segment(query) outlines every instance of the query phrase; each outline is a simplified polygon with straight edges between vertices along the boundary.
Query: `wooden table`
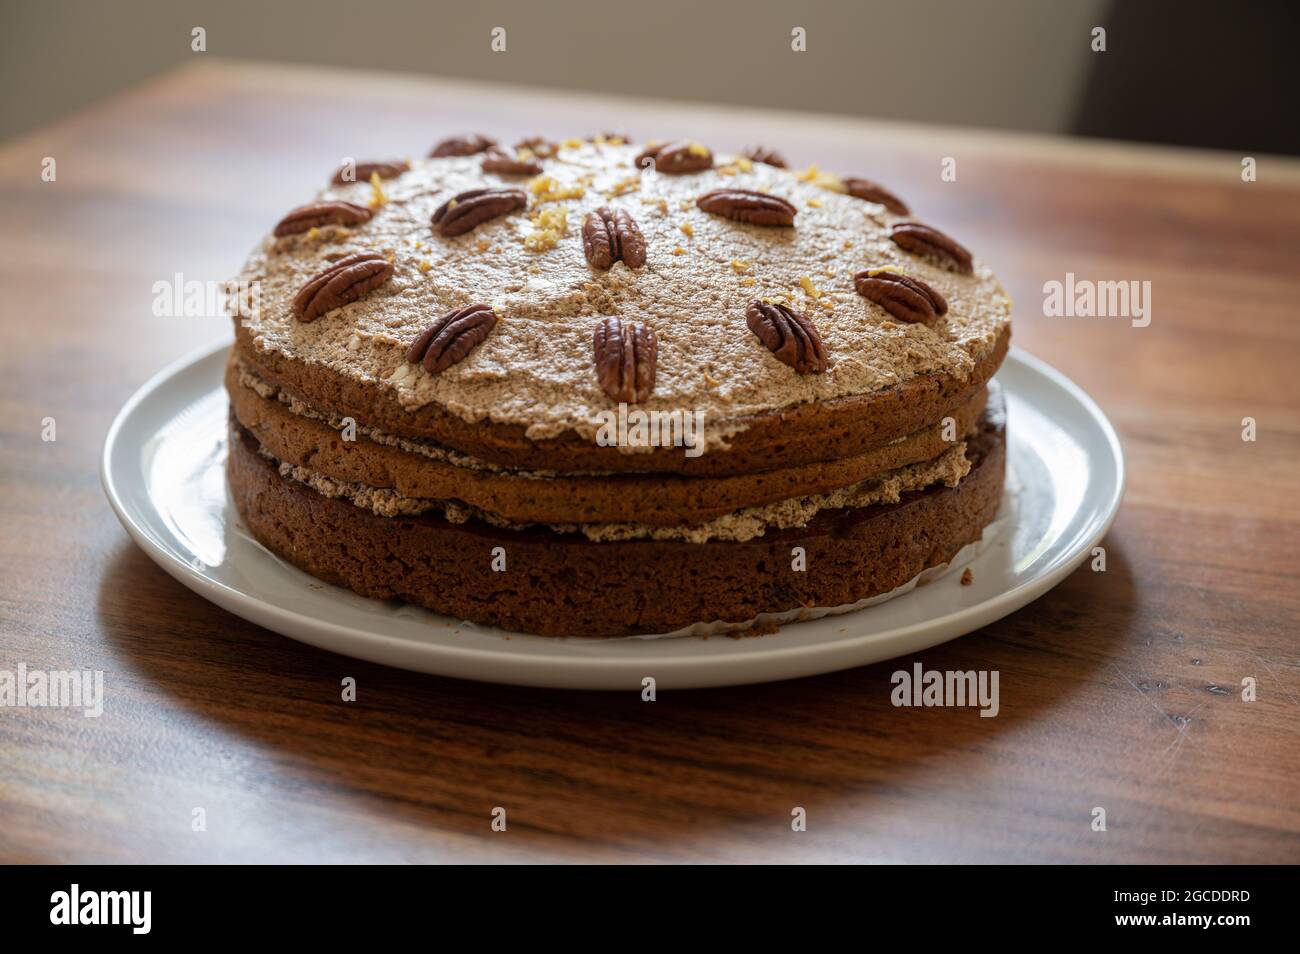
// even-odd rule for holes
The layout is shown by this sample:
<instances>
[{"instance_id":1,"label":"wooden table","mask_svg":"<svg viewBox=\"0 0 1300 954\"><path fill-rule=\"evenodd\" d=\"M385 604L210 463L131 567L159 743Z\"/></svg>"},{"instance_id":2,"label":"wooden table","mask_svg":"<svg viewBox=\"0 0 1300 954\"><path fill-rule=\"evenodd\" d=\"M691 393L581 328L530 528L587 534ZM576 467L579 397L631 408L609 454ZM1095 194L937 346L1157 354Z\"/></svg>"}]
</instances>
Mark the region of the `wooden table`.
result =
<instances>
[{"instance_id":1,"label":"wooden table","mask_svg":"<svg viewBox=\"0 0 1300 954\"><path fill-rule=\"evenodd\" d=\"M99 720L68 709L0 708L0 861L649 860L1195 862L1300 861L1300 312L1300 165L1261 155L1257 183L1241 182L1240 157L861 122L830 117L644 102L208 60L6 146L0 154L4 347L0 351L0 668L104 669L108 700ZM984 720L972 709L894 709L889 700L895 662L784 684L639 697L494 687L397 672L310 649L222 612L170 579L130 542L104 499L97 472L101 442L116 408L155 370L198 344L229 334L225 319L154 318L152 283L172 278L226 279L274 220L320 185L342 156L418 155L449 131L578 135L611 127L642 137L689 134L727 150L757 139L785 150L793 162L878 177L994 265L1019 303L1014 339L1087 388L1119 428L1130 466L1126 501L1108 541L1105 573L1084 568L1036 603L984 630L922 654L927 669L998 669L1002 712ZM1151 280L1153 322L1042 317L1042 284L1070 272L1081 278ZM340 701L342 677L358 679L357 702ZM957 182L940 181L941 158L957 158ZM493 807L508 809L508 831L490 830ZM793 807L807 809L808 831L791 832ZM44 156L56 158L57 181L41 181ZM1242 418L1257 420L1258 440L1242 441ZM1256 679L1258 700L1241 700L1242 678ZM1093 808L1106 809L1107 831L1092 831ZM57 441L41 441L45 417L55 418ZM204 808L207 831L192 831L193 809Z\"/></svg>"}]
</instances>

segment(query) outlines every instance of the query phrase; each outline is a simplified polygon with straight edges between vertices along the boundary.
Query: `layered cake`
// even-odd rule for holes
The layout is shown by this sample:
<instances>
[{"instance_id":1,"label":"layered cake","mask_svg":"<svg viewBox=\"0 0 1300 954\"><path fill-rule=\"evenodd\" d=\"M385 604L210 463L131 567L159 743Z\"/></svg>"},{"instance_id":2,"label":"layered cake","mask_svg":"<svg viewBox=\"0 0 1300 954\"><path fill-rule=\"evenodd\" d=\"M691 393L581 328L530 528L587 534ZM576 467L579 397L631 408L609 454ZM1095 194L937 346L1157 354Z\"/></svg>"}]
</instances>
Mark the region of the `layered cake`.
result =
<instances>
[{"instance_id":1,"label":"layered cake","mask_svg":"<svg viewBox=\"0 0 1300 954\"><path fill-rule=\"evenodd\" d=\"M408 601L463 620L545 635L608 636L738 628L849 606L895 590L979 540L998 510L1004 478L1004 418L993 376L1008 348L1011 303L993 275L958 240L917 218L902 200L874 181L790 167L770 148L723 156L696 142L631 143L618 136L506 146L475 134L442 141L423 159L346 163L312 202L287 212L243 269L226 381L231 403L228 479L244 526L263 546L308 573L368 597Z\"/></svg>"}]
</instances>

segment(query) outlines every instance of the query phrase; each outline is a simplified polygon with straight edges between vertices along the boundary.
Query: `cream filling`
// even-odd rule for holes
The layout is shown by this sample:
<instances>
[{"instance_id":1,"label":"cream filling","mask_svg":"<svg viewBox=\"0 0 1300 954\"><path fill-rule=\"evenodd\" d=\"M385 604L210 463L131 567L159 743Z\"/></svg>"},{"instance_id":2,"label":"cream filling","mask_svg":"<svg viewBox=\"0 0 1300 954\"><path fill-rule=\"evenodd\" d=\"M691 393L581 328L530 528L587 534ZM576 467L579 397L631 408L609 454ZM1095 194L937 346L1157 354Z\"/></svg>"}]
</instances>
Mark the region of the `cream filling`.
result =
<instances>
[{"instance_id":1,"label":"cream filling","mask_svg":"<svg viewBox=\"0 0 1300 954\"><path fill-rule=\"evenodd\" d=\"M940 483L953 488L971 471L964 442L957 443L934 459L898 468L829 493L797 497L762 506L745 508L700 524L659 527L635 522L542 525L561 533L579 533L596 542L622 541L638 539L671 540L699 543L715 540L743 542L763 535L769 530L803 526L823 510L861 507L899 502L903 494ZM347 499L355 505L383 517L410 516L437 511L452 523L463 523L474 517L499 527L518 529L533 525L511 522L494 514L457 502L408 497L394 490L377 488L360 483L339 481L303 467L279 461L260 448L258 453L278 464L280 475L298 482L327 497Z\"/></svg>"}]
</instances>

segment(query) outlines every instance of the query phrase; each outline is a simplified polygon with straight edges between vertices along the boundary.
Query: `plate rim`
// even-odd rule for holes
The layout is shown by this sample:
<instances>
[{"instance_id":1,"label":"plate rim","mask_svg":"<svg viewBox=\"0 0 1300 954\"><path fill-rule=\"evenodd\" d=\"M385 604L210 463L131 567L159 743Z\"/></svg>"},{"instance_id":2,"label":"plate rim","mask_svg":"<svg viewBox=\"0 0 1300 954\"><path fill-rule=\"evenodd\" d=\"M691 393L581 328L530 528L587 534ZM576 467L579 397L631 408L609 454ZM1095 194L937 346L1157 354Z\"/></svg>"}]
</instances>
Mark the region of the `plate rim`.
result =
<instances>
[{"instance_id":1,"label":"plate rim","mask_svg":"<svg viewBox=\"0 0 1300 954\"><path fill-rule=\"evenodd\" d=\"M868 633L811 645L762 645L740 656L721 653L689 656L670 652L676 640L649 641L665 647L663 658L630 657L622 660L599 656L556 657L439 642L422 642L307 615L248 594L195 568L162 543L128 508L113 473L112 458L124 427L141 405L176 376L234 345L231 339L220 339L191 350L162 368L143 383L120 408L106 432L100 458L100 480L115 515L133 541L163 570L194 592L239 617L289 638L344 656L411 669L378 657L382 652L413 653L425 659L511 669L510 676L441 673L446 676L488 682L534 685L559 685L567 682L552 675L557 668L572 676L600 674L615 682L628 666L643 674L651 666L656 675L684 675L705 667L768 668L793 657L810 662L803 673L746 677L741 671L736 679L705 679L698 687L746 684L800 677L872 663L853 663L817 668L817 662L843 655L881 633ZM1113 465L1114 490L1103 505L1104 517L1073 554L1039 576L1027 579L977 604L889 630L890 641L905 641L924 631L962 627L959 634L941 637L914 649L918 652L983 627L1030 603L1073 573L1111 528L1122 504L1127 482L1127 469L1120 440L1109 419L1087 392L1051 364L1013 345L1006 356L1053 382L1082 407L1104 437ZM351 644L345 652L330 643L342 640ZM572 688L595 688L569 683Z\"/></svg>"}]
</instances>

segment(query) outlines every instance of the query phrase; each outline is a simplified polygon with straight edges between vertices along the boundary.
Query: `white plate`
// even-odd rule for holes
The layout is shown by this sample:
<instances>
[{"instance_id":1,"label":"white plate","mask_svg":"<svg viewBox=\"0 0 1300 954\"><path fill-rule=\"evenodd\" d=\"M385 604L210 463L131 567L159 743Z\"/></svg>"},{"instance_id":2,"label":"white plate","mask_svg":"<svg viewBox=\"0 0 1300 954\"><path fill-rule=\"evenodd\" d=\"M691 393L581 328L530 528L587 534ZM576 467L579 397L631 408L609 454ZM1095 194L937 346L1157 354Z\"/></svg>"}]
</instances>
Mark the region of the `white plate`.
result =
<instances>
[{"instance_id":1,"label":"white plate","mask_svg":"<svg viewBox=\"0 0 1300 954\"><path fill-rule=\"evenodd\" d=\"M102 480L111 504L130 535L163 569L194 591L234 614L302 642L364 660L453 677L556 688L635 689L650 675L660 688L690 688L755 683L824 673L917 652L995 621L1037 598L1077 568L1107 531L1118 509L1124 482L1122 452L1111 424L1087 395L1052 367L1014 348L997 375L1007 399L1009 480L1020 490L1003 504L1012 511L1010 525L970 563L975 583L963 587L952 573L897 598L855 613L785 625L778 633L756 638L599 639L538 637L478 626L408 606L371 600L323 583L282 562L246 535L227 493L224 469L227 402L221 380L228 344L217 344L181 360L156 375L126 403L109 430L103 453Z\"/></svg>"}]
</instances>

